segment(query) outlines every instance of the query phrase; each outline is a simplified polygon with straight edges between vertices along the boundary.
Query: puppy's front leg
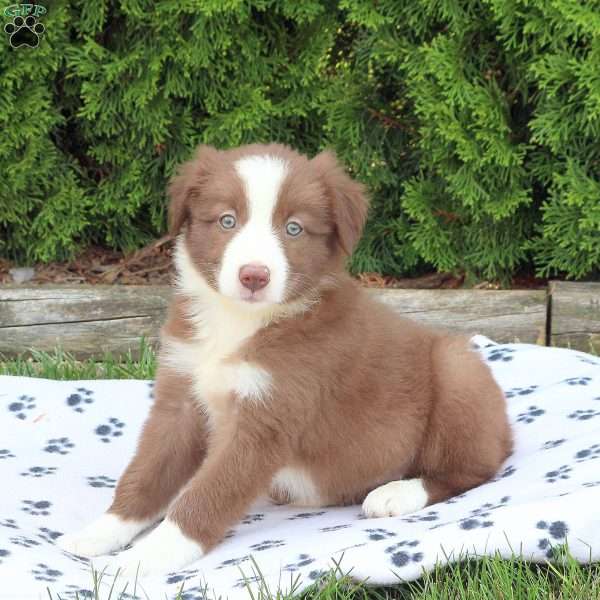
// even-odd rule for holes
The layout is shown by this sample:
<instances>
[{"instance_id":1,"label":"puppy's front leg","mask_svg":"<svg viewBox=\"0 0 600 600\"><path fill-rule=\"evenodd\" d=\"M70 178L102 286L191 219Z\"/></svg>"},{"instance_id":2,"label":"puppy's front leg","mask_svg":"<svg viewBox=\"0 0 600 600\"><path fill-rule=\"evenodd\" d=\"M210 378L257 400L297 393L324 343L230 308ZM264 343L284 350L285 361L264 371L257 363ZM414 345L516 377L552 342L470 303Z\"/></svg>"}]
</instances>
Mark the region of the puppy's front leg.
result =
<instances>
[{"instance_id":1,"label":"puppy's front leg","mask_svg":"<svg viewBox=\"0 0 600 600\"><path fill-rule=\"evenodd\" d=\"M135 536L158 520L165 514L168 504L197 470L205 456L206 444L206 431L205 418L200 412L192 395L190 379L167 368L162 368L158 370L155 391L156 399L142 432L136 453L117 485L114 501L106 513L79 531L62 536L57 540L57 545L70 553L87 556L97 556L119 549L128 544Z\"/></svg>"},{"instance_id":2,"label":"puppy's front leg","mask_svg":"<svg viewBox=\"0 0 600 600\"><path fill-rule=\"evenodd\" d=\"M204 464L172 505L164 521L131 549L119 554L109 566L108 573L119 572L126 577L173 572L196 560L222 539L227 530L243 516L251 503L269 486L273 476L285 459L284 452L275 438L272 431L248 432L239 427L229 435L218 441L218 446L211 449Z\"/></svg>"}]
</instances>

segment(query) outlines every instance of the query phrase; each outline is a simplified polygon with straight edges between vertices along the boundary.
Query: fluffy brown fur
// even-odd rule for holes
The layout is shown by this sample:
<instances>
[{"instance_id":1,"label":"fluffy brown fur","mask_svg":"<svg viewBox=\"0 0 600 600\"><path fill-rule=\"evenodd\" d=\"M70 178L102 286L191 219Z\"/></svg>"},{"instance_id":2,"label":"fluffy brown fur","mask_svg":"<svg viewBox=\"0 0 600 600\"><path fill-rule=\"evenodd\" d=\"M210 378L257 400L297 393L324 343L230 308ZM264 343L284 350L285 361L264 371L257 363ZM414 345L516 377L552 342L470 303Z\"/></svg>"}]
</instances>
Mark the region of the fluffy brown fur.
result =
<instances>
[{"instance_id":1,"label":"fluffy brown fur","mask_svg":"<svg viewBox=\"0 0 600 600\"><path fill-rule=\"evenodd\" d=\"M261 401L251 401L234 393L198 399L193 388L191 376L163 363L157 375L155 404L142 433L137 453L118 485L110 512L126 520L155 519L166 512L188 537L198 541L205 550L215 545L260 494L270 492L277 502L295 502L294 490L272 485L275 475L286 467L310 481L314 498L321 506L361 502L370 491L389 481L419 477L431 505L488 481L511 451L511 438L503 394L468 340L403 319L375 300L342 271L344 260L359 239L368 208L363 188L346 175L329 152L309 160L282 146L254 146L223 152L204 147L181 170L170 187L172 231L183 232L182 242L197 270L216 291L216 273L230 237L214 225L224 207L233 206L242 225L248 217L244 202L244 189L232 166L240 156L261 153L281 156L291 164L290 174L281 187L273 224L284 223L290 214L301 214L306 233L302 240L283 241L292 276L285 303L306 299L305 307L270 319L222 361L230 366L249 362L271 375L270 393ZM188 343L202 334L190 314L195 300L180 290L174 300L163 333L166 339Z\"/></svg>"}]
</instances>

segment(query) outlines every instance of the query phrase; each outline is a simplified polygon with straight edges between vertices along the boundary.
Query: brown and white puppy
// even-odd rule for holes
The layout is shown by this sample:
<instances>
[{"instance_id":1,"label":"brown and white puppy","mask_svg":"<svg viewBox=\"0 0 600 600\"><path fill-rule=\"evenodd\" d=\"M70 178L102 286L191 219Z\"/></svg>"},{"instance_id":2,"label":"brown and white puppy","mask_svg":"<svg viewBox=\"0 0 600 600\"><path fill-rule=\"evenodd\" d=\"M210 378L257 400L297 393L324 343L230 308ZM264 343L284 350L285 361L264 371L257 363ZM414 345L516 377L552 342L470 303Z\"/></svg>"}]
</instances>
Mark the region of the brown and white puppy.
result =
<instances>
[{"instance_id":1,"label":"brown and white puppy","mask_svg":"<svg viewBox=\"0 0 600 600\"><path fill-rule=\"evenodd\" d=\"M155 402L143 430L137 452L117 486L115 498L107 513L82 531L60 538L59 545L76 554L95 556L122 548L143 530L166 517L151 533L116 558L116 565L129 575L173 571L195 560L213 547L261 494L268 492L277 502L321 506L362 502L366 517L396 516L415 511L490 480L512 448L503 394L466 338L448 335L404 319L376 301L344 272L344 261L360 237L368 208L363 187L346 175L330 152L308 159L281 145L253 145L225 152L201 146L194 159L184 165L170 186L172 231L180 234L176 249L177 288L163 332Z\"/></svg>"}]
</instances>

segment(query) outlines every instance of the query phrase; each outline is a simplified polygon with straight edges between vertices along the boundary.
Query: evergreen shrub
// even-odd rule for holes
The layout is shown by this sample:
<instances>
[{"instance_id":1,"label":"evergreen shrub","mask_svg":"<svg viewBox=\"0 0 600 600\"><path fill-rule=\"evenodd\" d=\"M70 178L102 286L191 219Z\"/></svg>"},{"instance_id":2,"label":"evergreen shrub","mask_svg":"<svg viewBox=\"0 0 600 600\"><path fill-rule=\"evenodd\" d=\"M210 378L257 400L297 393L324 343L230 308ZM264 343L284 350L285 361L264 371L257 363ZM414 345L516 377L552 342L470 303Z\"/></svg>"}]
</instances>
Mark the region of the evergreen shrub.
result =
<instances>
[{"instance_id":1,"label":"evergreen shrub","mask_svg":"<svg viewBox=\"0 0 600 600\"><path fill-rule=\"evenodd\" d=\"M11 48L7 34L0 49L0 255L21 261L46 261L66 258L92 242L130 251L166 231L165 184L177 165L201 142L224 148L250 142L280 141L310 154L332 147L354 176L368 185L373 201L366 234L351 260L352 270L404 275L431 269L464 271L476 278L507 279L521 267L534 266L539 275L561 274L577 278L597 274L600 263L600 1L557 0L174 0L41 0L48 12L39 18L46 28L37 48Z\"/></svg>"}]
</instances>

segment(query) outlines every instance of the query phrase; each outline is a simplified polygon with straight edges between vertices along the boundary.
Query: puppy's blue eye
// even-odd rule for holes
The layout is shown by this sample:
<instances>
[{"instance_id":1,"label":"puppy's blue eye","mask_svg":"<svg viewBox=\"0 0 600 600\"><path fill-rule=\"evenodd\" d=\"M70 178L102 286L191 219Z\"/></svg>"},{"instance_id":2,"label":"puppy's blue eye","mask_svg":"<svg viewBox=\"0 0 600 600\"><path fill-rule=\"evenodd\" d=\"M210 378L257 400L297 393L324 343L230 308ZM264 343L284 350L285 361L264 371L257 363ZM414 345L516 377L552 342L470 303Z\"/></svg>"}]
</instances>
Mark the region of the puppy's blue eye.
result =
<instances>
[{"instance_id":1,"label":"puppy's blue eye","mask_svg":"<svg viewBox=\"0 0 600 600\"><path fill-rule=\"evenodd\" d=\"M286 231L289 236L295 237L301 234L303 230L302 226L299 223L291 221L292 222L287 223L286 227Z\"/></svg>"},{"instance_id":2,"label":"puppy's blue eye","mask_svg":"<svg viewBox=\"0 0 600 600\"><path fill-rule=\"evenodd\" d=\"M236 225L236 220L234 216L229 214L224 214L226 215L221 216L219 220L220 225L225 229L233 229Z\"/></svg>"}]
</instances>

